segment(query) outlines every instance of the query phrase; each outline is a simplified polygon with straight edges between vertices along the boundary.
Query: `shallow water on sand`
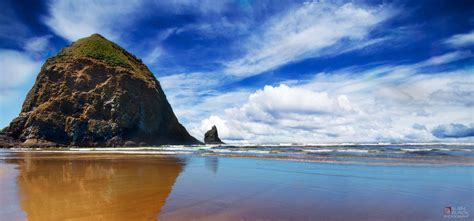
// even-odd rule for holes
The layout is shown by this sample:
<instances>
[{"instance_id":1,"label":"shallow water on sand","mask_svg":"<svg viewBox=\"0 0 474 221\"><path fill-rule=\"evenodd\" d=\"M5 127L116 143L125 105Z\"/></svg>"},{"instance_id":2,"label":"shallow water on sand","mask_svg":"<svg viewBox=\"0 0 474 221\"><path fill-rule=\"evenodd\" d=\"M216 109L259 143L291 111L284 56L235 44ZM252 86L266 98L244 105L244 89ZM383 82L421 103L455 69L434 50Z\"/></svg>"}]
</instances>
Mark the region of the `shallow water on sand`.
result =
<instances>
[{"instance_id":1,"label":"shallow water on sand","mask_svg":"<svg viewBox=\"0 0 474 221\"><path fill-rule=\"evenodd\" d=\"M153 159L140 157L114 156L97 156L44 154L28 153L22 153L0 162L0 170L4 172L0 174L2 207L7 205L12 207L5 209L0 208L1 220L68 220L156 220L156 216L160 211L177 177L183 168L183 161L177 158L166 158L154 157Z\"/></svg>"},{"instance_id":2,"label":"shallow water on sand","mask_svg":"<svg viewBox=\"0 0 474 221\"><path fill-rule=\"evenodd\" d=\"M309 162L326 163L351 164L392 165L443 165L474 166L474 144L347 144L291 145L287 144L275 145L197 145L187 146L179 145L152 147L137 147L105 148L101 147L93 148L69 148L61 149L61 152L92 153L115 153L134 154L165 155L182 155L217 156L273 159ZM31 149L11 149L14 151L22 151L31 152ZM49 149L42 149L43 153ZM53 151L57 153L58 149Z\"/></svg>"},{"instance_id":3,"label":"shallow water on sand","mask_svg":"<svg viewBox=\"0 0 474 221\"><path fill-rule=\"evenodd\" d=\"M241 158L217 156L181 155L164 156L160 155L77 153L13 152L0 152L0 220L472 220L474 213L474 167L462 165L413 165L409 164L385 165L298 162L252 158ZM464 209L467 218L447 218L442 214L445 207Z\"/></svg>"}]
</instances>

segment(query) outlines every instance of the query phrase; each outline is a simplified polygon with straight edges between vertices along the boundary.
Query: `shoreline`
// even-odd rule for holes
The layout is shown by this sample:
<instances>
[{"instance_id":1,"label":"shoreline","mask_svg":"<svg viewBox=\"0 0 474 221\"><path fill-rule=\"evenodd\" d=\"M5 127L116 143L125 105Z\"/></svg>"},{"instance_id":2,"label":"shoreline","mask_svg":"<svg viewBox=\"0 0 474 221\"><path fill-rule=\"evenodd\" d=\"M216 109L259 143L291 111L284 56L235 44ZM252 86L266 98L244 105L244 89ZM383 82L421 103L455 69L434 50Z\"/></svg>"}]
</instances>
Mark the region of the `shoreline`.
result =
<instances>
[{"instance_id":1,"label":"shoreline","mask_svg":"<svg viewBox=\"0 0 474 221\"><path fill-rule=\"evenodd\" d=\"M311 155L310 159L306 155L298 156L292 156L273 154L256 154L232 153L232 151L219 153L199 152L200 148L197 152L187 151L179 151L183 149L176 147L167 150L166 147L145 147L141 148L89 148L85 149L81 148L65 148L61 150L56 149L52 150L47 148L40 149L36 148L12 148L5 151L0 151L6 153L29 153L60 154L111 155L122 155L151 156L161 156L194 157L222 157L233 158L256 159L295 162L346 165L388 166L433 166L437 167L450 166L474 166L474 159L464 158L460 158L466 161L449 161L440 156L421 156L417 158L409 158L387 157L358 155L350 156L328 156L320 155L312 156L310 152L306 154ZM213 147L209 147L205 149L210 149ZM4 159L2 156L0 159Z\"/></svg>"}]
</instances>

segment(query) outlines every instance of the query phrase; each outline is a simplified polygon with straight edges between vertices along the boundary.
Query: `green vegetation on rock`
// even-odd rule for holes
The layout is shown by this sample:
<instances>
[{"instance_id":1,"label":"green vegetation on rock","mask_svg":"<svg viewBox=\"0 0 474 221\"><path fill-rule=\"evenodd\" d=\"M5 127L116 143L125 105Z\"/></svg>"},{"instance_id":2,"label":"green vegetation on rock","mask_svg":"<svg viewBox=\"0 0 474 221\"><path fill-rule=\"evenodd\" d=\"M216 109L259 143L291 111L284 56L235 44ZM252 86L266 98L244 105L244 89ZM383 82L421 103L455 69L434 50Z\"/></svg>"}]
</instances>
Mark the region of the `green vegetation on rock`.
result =
<instances>
[{"instance_id":1,"label":"green vegetation on rock","mask_svg":"<svg viewBox=\"0 0 474 221\"><path fill-rule=\"evenodd\" d=\"M62 61L73 60L85 57L95 59L111 66L125 68L134 71L134 76L142 79L150 83L150 85L154 85L152 74L145 65L143 65L142 61L116 44L110 41L98 34L93 34L93 35L78 40L69 46L65 48L58 54L57 59Z\"/></svg>"},{"instance_id":2,"label":"green vegetation on rock","mask_svg":"<svg viewBox=\"0 0 474 221\"><path fill-rule=\"evenodd\" d=\"M114 43L109 41L100 35L98 34L94 34L89 37L80 39L69 47L60 53L60 56L72 56L73 58L82 57L83 56L100 60L110 65L116 66L117 65L126 68L139 68L134 65L136 59L119 46Z\"/></svg>"}]
</instances>

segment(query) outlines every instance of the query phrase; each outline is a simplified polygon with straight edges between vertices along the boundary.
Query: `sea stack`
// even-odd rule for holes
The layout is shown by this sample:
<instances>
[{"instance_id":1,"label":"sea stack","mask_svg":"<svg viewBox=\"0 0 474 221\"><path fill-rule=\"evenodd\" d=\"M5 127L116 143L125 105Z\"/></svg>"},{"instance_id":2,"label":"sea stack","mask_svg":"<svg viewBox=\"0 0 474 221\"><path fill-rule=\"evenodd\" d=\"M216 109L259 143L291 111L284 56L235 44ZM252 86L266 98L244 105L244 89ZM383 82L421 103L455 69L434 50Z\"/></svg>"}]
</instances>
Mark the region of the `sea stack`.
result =
<instances>
[{"instance_id":1,"label":"sea stack","mask_svg":"<svg viewBox=\"0 0 474 221\"><path fill-rule=\"evenodd\" d=\"M116 44L95 33L89 37L81 39L60 51L58 55L47 59L36 79L35 84L29 92L23 104L21 112L2 132L13 139L17 140L24 145L37 146L55 144L61 146L125 146L176 144L196 144L200 142L190 135L178 121L158 81L146 66L137 58Z\"/></svg>"},{"instance_id":2,"label":"sea stack","mask_svg":"<svg viewBox=\"0 0 474 221\"><path fill-rule=\"evenodd\" d=\"M205 133L205 137L204 140L206 144L224 144L220 139L218 136L218 132L216 126L214 125L210 130Z\"/></svg>"}]
</instances>

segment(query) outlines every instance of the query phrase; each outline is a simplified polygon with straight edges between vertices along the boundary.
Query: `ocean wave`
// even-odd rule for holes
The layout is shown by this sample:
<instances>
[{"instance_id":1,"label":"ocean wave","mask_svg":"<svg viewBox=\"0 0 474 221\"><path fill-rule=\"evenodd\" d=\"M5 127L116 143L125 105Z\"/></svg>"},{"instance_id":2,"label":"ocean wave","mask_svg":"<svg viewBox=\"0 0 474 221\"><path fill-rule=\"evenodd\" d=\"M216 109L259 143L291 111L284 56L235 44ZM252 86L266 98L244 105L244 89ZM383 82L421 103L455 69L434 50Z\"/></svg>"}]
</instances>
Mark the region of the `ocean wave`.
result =
<instances>
[{"instance_id":1,"label":"ocean wave","mask_svg":"<svg viewBox=\"0 0 474 221\"><path fill-rule=\"evenodd\" d=\"M339 152L350 153L367 153L370 151L367 149L338 149L335 151Z\"/></svg>"},{"instance_id":2,"label":"ocean wave","mask_svg":"<svg viewBox=\"0 0 474 221\"><path fill-rule=\"evenodd\" d=\"M301 151L306 152L313 153L317 153L332 152L336 150L331 149L304 149Z\"/></svg>"},{"instance_id":3,"label":"ocean wave","mask_svg":"<svg viewBox=\"0 0 474 221\"><path fill-rule=\"evenodd\" d=\"M217 154L220 155L236 155L261 157L270 156L276 156L284 158L293 158L297 157L301 158L322 157L340 157L375 158L379 157L388 158L392 157L397 159L412 156L416 158L425 157L449 156L456 157L474 157L473 153L474 149L470 146L402 146L398 145L378 146L317 146L302 146L248 145L244 146L226 145L165 145L167 146L149 147L134 147L102 148L98 147L82 148L66 148L59 151L68 152L86 153L90 152L99 153L115 153L138 154L154 154L158 155L163 154L184 154L207 155ZM58 151L46 148L42 149L18 148L12 148L13 151Z\"/></svg>"},{"instance_id":4,"label":"ocean wave","mask_svg":"<svg viewBox=\"0 0 474 221\"><path fill-rule=\"evenodd\" d=\"M211 149L208 151L215 153L241 153L258 154L270 154L272 151L266 150L255 150L251 149L247 150L238 149L240 150L224 149ZM277 151L273 151L275 154L276 152Z\"/></svg>"},{"instance_id":5,"label":"ocean wave","mask_svg":"<svg viewBox=\"0 0 474 221\"><path fill-rule=\"evenodd\" d=\"M429 151L433 151L433 148L421 148L413 149L401 148L402 151L409 152L418 152Z\"/></svg>"}]
</instances>

